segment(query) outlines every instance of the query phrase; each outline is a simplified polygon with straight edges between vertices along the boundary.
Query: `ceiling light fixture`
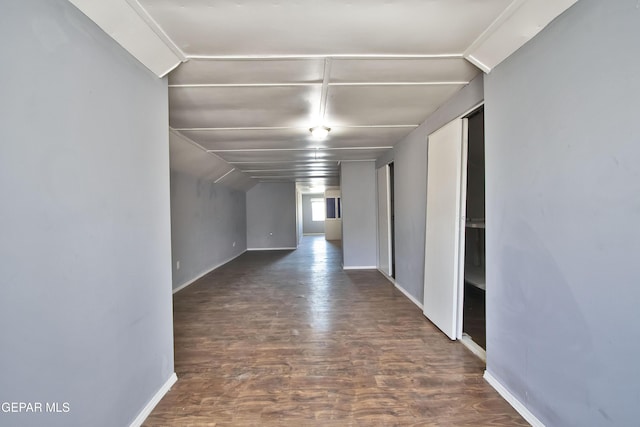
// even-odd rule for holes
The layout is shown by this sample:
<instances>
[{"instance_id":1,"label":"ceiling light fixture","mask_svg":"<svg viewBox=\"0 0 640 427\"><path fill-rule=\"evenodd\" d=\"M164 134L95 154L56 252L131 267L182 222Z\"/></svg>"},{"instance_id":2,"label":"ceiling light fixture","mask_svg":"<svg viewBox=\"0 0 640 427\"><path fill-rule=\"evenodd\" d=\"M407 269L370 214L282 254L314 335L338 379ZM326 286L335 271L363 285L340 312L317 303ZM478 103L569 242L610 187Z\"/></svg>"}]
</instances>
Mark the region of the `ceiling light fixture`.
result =
<instances>
[{"instance_id":1,"label":"ceiling light fixture","mask_svg":"<svg viewBox=\"0 0 640 427\"><path fill-rule=\"evenodd\" d=\"M322 140L326 139L331 129L325 126L316 126L309 129L314 140Z\"/></svg>"}]
</instances>

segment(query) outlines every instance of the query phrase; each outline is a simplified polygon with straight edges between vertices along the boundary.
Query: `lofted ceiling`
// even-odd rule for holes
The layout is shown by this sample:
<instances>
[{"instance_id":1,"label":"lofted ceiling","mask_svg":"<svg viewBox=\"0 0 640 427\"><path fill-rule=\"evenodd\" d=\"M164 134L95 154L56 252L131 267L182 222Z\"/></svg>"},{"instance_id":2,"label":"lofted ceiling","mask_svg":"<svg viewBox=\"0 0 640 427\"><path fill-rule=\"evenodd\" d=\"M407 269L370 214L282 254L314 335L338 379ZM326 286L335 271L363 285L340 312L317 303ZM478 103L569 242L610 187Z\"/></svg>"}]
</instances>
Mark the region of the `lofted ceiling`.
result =
<instances>
[{"instance_id":1,"label":"lofted ceiling","mask_svg":"<svg viewBox=\"0 0 640 427\"><path fill-rule=\"evenodd\" d=\"M180 0L117 0L110 15L89 0L71 0L159 76L181 63L169 73L169 121L172 129L172 156L180 152L179 168L198 170L217 180L232 178L237 183L290 181L308 185L337 185L339 162L373 160L383 155L482 70L487 72L577 0ZM308 128L321 124L331 128L327 140L313 140ZM125 26L115 17L126 10L133 11L138 19L130 18ZM137 24L144 38L131 38ZM194 147L200 148L200 160L194 161ZM148 54L156 48L158 56ZM188 143L181 149L173 146Z\"/></svg>"}]
</instances>

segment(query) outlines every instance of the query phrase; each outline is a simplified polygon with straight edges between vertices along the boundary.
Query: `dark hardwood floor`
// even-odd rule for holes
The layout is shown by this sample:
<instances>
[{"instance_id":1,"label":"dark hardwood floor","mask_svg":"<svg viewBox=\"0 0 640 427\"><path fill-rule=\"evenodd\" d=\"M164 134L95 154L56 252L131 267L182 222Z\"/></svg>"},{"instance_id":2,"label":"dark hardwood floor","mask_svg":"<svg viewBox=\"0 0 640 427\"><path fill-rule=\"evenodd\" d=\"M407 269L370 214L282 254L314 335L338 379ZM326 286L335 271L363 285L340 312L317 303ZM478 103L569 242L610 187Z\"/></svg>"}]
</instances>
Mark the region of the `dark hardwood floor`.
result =
<instances>
[{"instance_id":1,"label":"dark hardwood floor","mask_svg":"<svg viewBox=\"0 0 640 427\"><path fill-rule=\"evenodd\" d=\"M146 420L145 426L498 426L529 425L482 379L484 364L460 343L452 342L423 317L421 311L376 271L342 271L340 247L319 237L304 237L301 247L295 251L248 252L174 295L175 361L178 381Z\"/></svg>"}]
</instances>

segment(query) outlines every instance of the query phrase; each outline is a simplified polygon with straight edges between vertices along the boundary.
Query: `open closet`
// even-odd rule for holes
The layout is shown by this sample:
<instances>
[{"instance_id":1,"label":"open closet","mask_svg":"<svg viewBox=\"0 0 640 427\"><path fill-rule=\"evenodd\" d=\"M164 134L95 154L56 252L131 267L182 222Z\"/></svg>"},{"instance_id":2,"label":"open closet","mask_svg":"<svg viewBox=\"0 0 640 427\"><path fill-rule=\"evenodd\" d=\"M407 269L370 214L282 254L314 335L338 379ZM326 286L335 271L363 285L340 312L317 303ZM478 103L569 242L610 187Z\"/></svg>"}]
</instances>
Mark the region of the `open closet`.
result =
<instances>
[{"instance_id":1,"label":"open closet","mask_svg":"<svg viewBox=\"0 0 640 427\"><path fill-rule=\"evenodd\" d=\"M482 107L468 116L468 142L466 180L466 196L464 266L463 333L482 349L486 350L486 337L485 296L486 292L485 267L485 170L484 147L484 111Z\"/></svg>"},{"instance_id":2,"label":"open closet","mask_svg":"<svg viewBox=\"0 0 640 427\"><path fill-rule=\"evenodd\" d=\"M429 135L428 140L427 194L425 240L425 259L423 313L452 340L459 339L481 358L485 358L486 340L485 296L486 291L485 270L485 173L484 150L484 111L482 106L464 116L450 122Z\"/></svg>"}]
</instances>

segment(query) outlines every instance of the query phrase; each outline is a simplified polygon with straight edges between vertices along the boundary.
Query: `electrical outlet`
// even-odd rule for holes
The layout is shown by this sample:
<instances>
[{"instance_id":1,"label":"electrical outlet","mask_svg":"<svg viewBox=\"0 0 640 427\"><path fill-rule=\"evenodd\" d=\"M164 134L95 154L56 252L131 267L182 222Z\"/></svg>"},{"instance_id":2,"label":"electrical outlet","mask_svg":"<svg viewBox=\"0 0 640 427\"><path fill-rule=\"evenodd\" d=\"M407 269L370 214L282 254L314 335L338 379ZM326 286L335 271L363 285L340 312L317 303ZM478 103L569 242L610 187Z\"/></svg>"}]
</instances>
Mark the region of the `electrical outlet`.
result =
<instances>
[{"instance_id":1,"label":"electrical outlet","mask_svg":"<svg viewBox=\"0 0 640 427\"><path fill-rule=\"evenodd\" d=\"M179 270L180 268L180 261L177 261L176 264L176 269Z\"/></svg>"}]
</instances>

